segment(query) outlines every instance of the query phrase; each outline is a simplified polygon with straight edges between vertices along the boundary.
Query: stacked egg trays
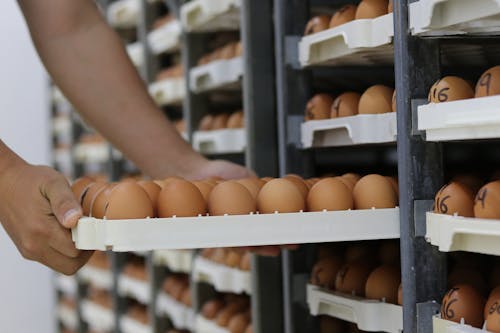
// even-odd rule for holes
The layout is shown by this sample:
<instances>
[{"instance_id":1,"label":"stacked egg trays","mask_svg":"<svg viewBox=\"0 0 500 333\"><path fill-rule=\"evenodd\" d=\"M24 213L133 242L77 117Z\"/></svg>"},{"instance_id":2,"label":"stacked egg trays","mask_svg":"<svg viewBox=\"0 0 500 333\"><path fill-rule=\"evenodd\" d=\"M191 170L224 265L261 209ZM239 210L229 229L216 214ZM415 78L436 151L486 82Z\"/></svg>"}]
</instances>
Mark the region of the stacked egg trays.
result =
<instances>
[{"instance_id":1,"label":"stacked egg trays","mask_svg":"<svg viewBox=\"0 0 500 333\"><path fill-rule=\"evenodd\" d=\"M250 299L249 296L233 294L223 293L215 295L217 296L204 302L198 315L197 323L201 322L207 322L214 327L220 329L220 332L243 333L253 333L252 320L252 315L250 305Z\"/></svg>"},{"instance_id":2,"label":"stacked egg trays","mask_svg":"<svg viewBox=\"0 0 500 333\"><path fill-rule=\"evenodd\" d=\"M208 114L204 116L200 121L198 128L199 131L211 131L223 129L235 129L244 128L244 116L242 110L238 110L231 113L222 113L211 115L213 114Z\"/></svg>"}]
</instances>

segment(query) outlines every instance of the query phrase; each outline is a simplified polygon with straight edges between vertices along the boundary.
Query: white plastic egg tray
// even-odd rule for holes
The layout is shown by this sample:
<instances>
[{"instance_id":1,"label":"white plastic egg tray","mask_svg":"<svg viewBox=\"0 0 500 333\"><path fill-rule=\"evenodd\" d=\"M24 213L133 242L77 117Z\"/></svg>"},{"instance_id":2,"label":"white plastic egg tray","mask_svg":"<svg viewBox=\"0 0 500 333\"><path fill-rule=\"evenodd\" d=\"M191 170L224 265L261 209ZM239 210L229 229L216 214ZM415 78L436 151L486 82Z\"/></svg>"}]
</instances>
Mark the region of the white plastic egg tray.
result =
<instances>
[{"instance_id":1,"label":"white plastic egg tray","mask_svg":"<svg viewBox=\"0 0 500 333\"><path fill-rule=\"evenodd\" d=\"M118 280L118 294L123 297L130 297L136 300L145 305L149 304L151 297L151 293L150 286L148 282L135 279L129 277L121 273Z\"/></svg>"},{"instance_id":2,"label":"white plastic egg tray","mask_svg":"<svg viewBox=\"0 0 500 333\"><path fill-rule=\"evenodd\" d=\"M346 211L243 215L231 216L202 216L198 217L125 220L104 220L86 217L81 219L72 231L72 236L77 248L91 250L104 250L108 249L118 252L141 250L183 249L248 246L313 243L399 238L400 233L399 216L399 208L386 209L350 210Z\"/></svg>"},{"instance_id":3,"label":"white plastic egg tray","mask_svg":"<svg viewBox=\"0 0 500 333\"><path fill-rule=\"evenodd\" d=\"M424 36L454 35L467 34L496 34L500 33L500 0L482 0L478 1L462 0L420 0L411 4L410 9L410 26L412 34Z\"/></svg>"},{"instance_id":4,"label":"white plastic egg tray","mask_svg":"<svg viewBox=\"0 0 500 333\"><path fill-rule=\"evenodd\" d=\"M159 106L162 106L174 104L180 104L184 99L186 95L186 84L184 78L172 78L155 82L149 85L149 90L150 94L155 101Z\"/></svg>"},{"instance_id":5,"label":"white plastic egg tray","mask_svg":"<svg viewBox=\"0 0 500 333\"><path fill-rule=\"evenodd\" d=\"M485 97L462 100L440 103L431 103L424 105L418 107L418 129L426 132L426 141L443 141L466 140L496 138L500 138L500 96Z\"/></svg>"},{"instance_id":6,"label":"white plastic egg tray","mask_svg":"<svg viewBox=\"0 0 500 333\"><path fill-rule=\"evenodd\" d=\"M237 30L240 26L240 14L241 0L219 0L215 1L211 0L194 0L182 5L180 10L181 22L186 31L191 32L202 32L226 30Z\"/></svg>"},{"instance_id":7,"label":"white plastic egg tray","mask_svg":"<svg viewBox=\"0 0 500 333\"><path fill-rule=\"evenodd\" d=\"M488 331L475 328L469 325L461 324L450 321L443 319L441 319L439 314L434 316L433 317L433 333L487 333Z\"/></svg>"},{"instance_id":8,"label":"white plastic egg tray","mask_svg":"<svg viewBox=\"0 0 500 333\"><path fill-rule=\"evenodd\" d=\"M195 332L198 333L230 333L228 330L219 326L213 321L207 319L200 315L197 315L195 321Z\"/></svg>"},{"instance_id":9,"label":"white plastic egg tray","mask_svg":"<svg viewBox=\"0 0 500 333\"><path fill-rule=\"evenodd\" d=\"M88 283L100 289L111 290L113 282L112 274L110 270L105 270L87 265L82 267L78 273L80 280L85 283Z\"/></svg>"},{"instance_id":10,"label":"white plastic egg tray","mask_svg":"<svg viewBox=\"0 0 500 333\"><path fill-rule=\"evenodd\" d=\"M69 295L74 296L77 294L77 282L75 277L73 276L68 276L60 274L56 274L55 279L56 288L65 294Z\"/></svg>"},{"instance_id":11,"label":"white plastic egg tray","mask_svg":"<svg viewBox=\"0 0 500 333\"><path fill-rule=\"evenodd\" d=\"M157 265L163 265L167 267L170 271L178 273L190 273L192 269L192 265L194 253L190 250L158 250L153 252L153 262Z\"/></svg>"},{"instance_id":12,"label":"white plastic egg tray","mask_svg":"<svg viewBox=\"0 0 500 333\"><path fill-rule=\"evenodd\" d=\"M77 330L78 326L78 319L77 315L76 310L68 307L64 305L58 305L57 308L57 314L58 318L64 326L68 328L73 330Z\"/></svg>"},{"instance_id":13,"label":"white plastic egg tray","mask_svg":"<svg viewBox=\"0 0 500 333\"><path fill-rule=\"evenodd\" d=\"M344 146L395 142L397 134L397 124L396 113L392 112L383 114L367 114L323 120L315 120L302 123L301 128L301 140L303 148Z\"/></svg>"},{"instance_id":14,"label":"white plastic egg tray","mask_svg":"<svg viewBox=\"0 0 500 333\"><path fill-rule=\"evenodd\" d=\"M242 56L227 60L217 60L210 63L192 68L189 73L190 79L190 90L195 93L200 93L213 90L239 89L241 86L241 77L242 79L244 69Z\"/></svg>"},{"instance_id":15,"label":"white plastic egg tray","mask_svg":"<svg viewBox=\"0 0 500 333\"><path fill-rule=\"evenodd\" d=\"M182 30L180 22L176 20L170 22L148 33L148 43L150 47L153 54L158 55L162 53L169 52L177 51L180 47L181 36Z\"/></svg>"},{"instance_id":16,"label":"white plastic egg tray","mask_svg":"<svg viewBox=\"0 0 500 333\"><path fill-rule=\"evenodd\" d=\"M393 63L394 53L392 43L394 34L393 21L393 14L391 13L380 17L372 19L365 19L355 20L336 27L303 37L298 44L299 52L299 61L302 66L321 65L342 65L357 64L355 65L388 64Z\"/></svg>"},{"instance_id":17,"label":"white plastic egg tray","mask_svg":"<svg viewBox=\"0 0 500 333\"><path fill-rule=\"evenodd\" d=\"M197 151L203 154L222 154L241 153L245 152L246 146L246 134L244 129L220 129L222 130L204 131L195 131L193 134L193 148Z\"/></svg>"},{"instance_id":18,"label":"white plastic egg tray","mask_svg":"<svg viewBox=\"0 0 500 333\"><path fill-rule=\"evenodd\" d=\"M82 303L82 308L81 308L83 320L93 329L97 331L109 332L113 330L115 325L113 311L85 299Z\"/></svg>"},{"instance_id":19,"label":"white plastic egg tray","mask_svg":"<svg viewBox=\"0 0 500 333\"><path fill-rule=\"evenodd\" d=\"M361 298L324 290L316 286L311 285L307 285L307 300L311 314L315 316L322 315L327 315L357 324L358 328L365 331L378 331L394 333L401 333L403 330L403 315L402 306L386 303L380 301Z\"/></svg>"},{"instance_id":20,"label":"white plastic egg tray","mask_svg":"<svg viewBox=\"0 0 500 333\"><path fill-rule=\"evenodd\" d=\"M472 218L468 218L428 212L426 218L427 231L426 236L427 241L433 245L438 246L440 251L446 252L457 251L467 251L500 256L500 220Z\"/></svg>"},{"instance_id":21,"label":"white plastic egg tray","mask_svg":"<svg viewBox=\"0 0 500 333\"><path fill-rule=\"evenodd\" d=\"M126 49L127 53L133 64L138 68L142 67L144 64L144 48L142 43L140 42L137 42L126 45Z\"/></svg>"},{"instance_id":22,"label":"white plastic egg tray","mask_svg":"<svg viewBox=\"0 0 500 333\"><path fill-rule=\"evenodd\" d=\"M121 317L119 322L121 331L123 333L153 333L153 328L129 317L128 316L124 316L122 317Z\"/></svg>"},{"instance_id":23,"label":"white plastic egg tray","mask_svg":"<svg viewBox=\"0 0 500 333\"><path fill-rule=\"evenodd\" d=\"M160 293L157 298L156 308L157 314L161 315L165 315L170 318L173 324L176 328L181 329L194 330L195 316L194 310L179 302L168 295L164 293Z\"/></svg>"},{"instance_id":24,"label":"white plastic egg tray","mask_svg":"<svg viewBox=\"0 0 500 333\"><path fill-rule=\"evenodd\" d=\"M245 293L251 296L252 290L251 277L251 273L247 271L243 271L239 269L232 268L212 261L202 257L198 257L194 259L192 279L196 282L203 282L211 284L218 292L229 292L238 294Z\"/></svg>"},{"instance_id":25,"label":"white plastic egg tray","mask_svg":"<svg viewBox=\"0 0 500 333\"><path fill-rule=\"evenodd\" d=\"M109 158L109 146L105 143L84 143L82 144L77 144L74 149L74 157L76 161L84 163L101 163L106 162Z\"/></svg>"},{"instance_id":26,"label":"white plastic egg tray","mask_svg":"<svg viewBox=\"0 0 500 333\"><path fill-rule=\"evenodd\" d=\"M52 127L54 135L66 136L71 134L71 121L69 115L61 115L63 116L58 116L54 118L53 119Z\"/></svg>"},{"instance_id":27,"label":"white plastic egg tray","mask_svg":"<svg viewBox=\"0 0 500 333\"><path fill-rule=\"evenodd\" d=\"M107 10L107 19L109 24L114 27L119 28L131 28L137 26L139 20L139 16L141 12L140 0L120 0L111 3Z\"/></svg>"}]
</instances>

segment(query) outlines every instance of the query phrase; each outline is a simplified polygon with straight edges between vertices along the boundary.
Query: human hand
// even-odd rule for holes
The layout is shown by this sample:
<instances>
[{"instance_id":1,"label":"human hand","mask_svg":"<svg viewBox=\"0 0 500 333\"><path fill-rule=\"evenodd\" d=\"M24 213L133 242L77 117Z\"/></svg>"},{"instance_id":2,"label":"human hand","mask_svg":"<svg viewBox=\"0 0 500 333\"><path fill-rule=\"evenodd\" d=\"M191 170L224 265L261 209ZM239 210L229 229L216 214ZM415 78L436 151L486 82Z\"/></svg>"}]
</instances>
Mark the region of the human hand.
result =
<instances>
[{"instance_id":1,"label":"human hand","mask_svg":"<svg viewBox=\"0 0 500 333\"><path fill-rule=\"evenodd\" d=\"M24 258L37 261L63 274L72 275L87 262L91 255L92 251L81 251L76 249L71 237L70 228L75 226L82 214L81 208L64 177L52 169L47 167L29 165L23 162L4 171L0 178L0 199L2 203L0 207L0 221L7 232Z\"/></svg>"},{"instance_id":2,"label":"human hand","mask_svg":"<svg viewBox=\"0 0 500 333\"><path fill-rule=\"evenodd\" d=\"M194 169L192 174L190 178L194 180L199 180L208 178L213 177L219 177L223 179L240 179L252 177L256 176L254 172L244 167L234 163L222 160L207 161L208 160L204 163L203 163Z\"/></svg>"}]
</instances>

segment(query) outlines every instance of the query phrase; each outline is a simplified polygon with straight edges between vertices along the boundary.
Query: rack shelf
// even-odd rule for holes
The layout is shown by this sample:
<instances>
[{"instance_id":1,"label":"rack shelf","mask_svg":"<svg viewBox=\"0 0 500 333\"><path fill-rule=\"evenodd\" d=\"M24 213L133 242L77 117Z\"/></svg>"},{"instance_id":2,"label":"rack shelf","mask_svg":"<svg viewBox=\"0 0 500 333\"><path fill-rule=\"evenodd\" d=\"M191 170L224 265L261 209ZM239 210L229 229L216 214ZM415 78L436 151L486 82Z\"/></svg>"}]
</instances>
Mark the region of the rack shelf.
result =
<instances>
[{"instance_id":1,"label":"rack shelf","mask_svg":"<svg viewBox=\"0 0 500 333\"><path fill-rule=\"evenodd\" d=\"M112 274L110 270L105 270L90 266L86 265L78 272L78 276L83 283L88 283L100 289L111 290L113 283L113 279Z\"/></svg>"},{"instance_id":2,"label":"rack shelf","mask_svg":"<svg viewBox=\"0 0 500 333\"><path fill-rule=\"evenodd\" d=\"M167 267L170 271L178 273L190 273L192 269L192 264L194 253L190 250L158 250L153 252L153 262L157 265L163 265Z\"/></svg>"},{"instance_id":3,"label":"rack shelf","mask_svg":"<svg viewBox=\"0 0 500 333\"><path fill-rule=\"evenodd\" d=\"M176 328L181 329L193 330L195 321L195 314L194 310L181 303L174 299L170 296L164 293L160 293L157 298L156 309L158 314L161 315L163 314L169 317L172 322Z\"/></svg>"},{"instance_id":4,"label":"rack shelf","mask_svg":"<svg viewBox=\"0 0 500 333\"><path fill-rule=\"evenodd\" d=\"M489 331L478 329L468 325L460 324L442 319L441 319L439 314L432 317L433 327L433 333L486 333Z\"/></svg>"},{"instance_id":5,"label":"rack shelf","mask_svg":"<svg viewBox=\"0 0 500 333\"><path fill-rule=\"evenodd\" d=\"M108 23L112 26L116 28L129 28L136 27L138 23L141 13L141 9L140 0L120 0L110 4L107 10L107 17Z\"/></svg>"},{"instance_id":6,"label":"rack shelf","mask_svg":"<svg viewBox=\"0 0 500 333\"><path fill-rule=\"evenodd\" d=\"M146 305L148 305L151 298L151 292L149 283L146 281L137 280L129 277L123 274L121 274L118 279L118 294L123 297L130 297Z\"/></svg>"},{"instance_id":7,"label":"rack shelf","mask_svg":"<svg viewBox=\"0 0 500 333\"><path fill-rule=\"evenodd\" d=\"M122 316L119 321L121 332L126 333L153 333L153 331L152 327L151 327L126 316Z\"/></svg>"},{"instance_id":8,"label":"rack shelf","mask_svg":"<svg viewBox=\"0 0 500 333\"><path fill-rule=\"evenodd\" d=\"M197 131L193 133L192 145L195 150L204 154L220 154L243 153L245 152L246 144L246 134L244 129L220 129L222 130L204 131Z\"/></svg>"},{"instance_id":9,"label":"rack shelf","mask_svg":"<svg viewBox=\"0 0 500 333\"><path fill-rule=\"evenodd\" d=\"M84 300L82 303L82 317L93 330L109 332L115 328L114 315L111 309L108 309L101 306L90 301Z\"/></svg>"},{"instance_id":10,"label":"rack shelf","mask_svg":"<svg viewBox=\"0 0 500 333\"><path fill-rule=\"evenodd\" d=\"M240 26L240 12L241 0L219 0L215 2L208 0L193 0L183 5L180 10L181 20L182 24L186 31L191 32L205 32L227 30L237 30Z\"/></svg>"},{"instance_id":11,"label":"rack shelf","mask_svg":"<svg viewBox=\"0 0 500 333\"><path fill-rule=\"evenodd\" d=\"M151 95L157 104L161 106L176 104L181 104L185 97L186 93L185 81L184 78L175 78L171 79L167 79L152 83L149 87L149 91Z\"/></svg>"},{"instance_id":12,"label":"rack shelf","mask_svg":"<svg viewBox=\"0 0 500 333\"><path fill-rule=\"evenodd\" d=\"M197 257L194 261L192 278L196 282L203 282L211 284L218 292L229 292L238 294L243 293L250 295L252 294L251 273L219 264L202 257Z\"/></svg>"},{"instance_id":13,"label":"rack shelf","mask_svg":"<svg viewBox=\"0 0 500 333\"><path fill-rule=\"evenodd\" d=\"M174 20L152 31L148 35L148 43L150 47L153 54L157 55L168 52L173 52L179 50L180 47L182 30L180 22L176 20Z\"/></svg>"},{"instance_id":14,"label":"rack shelf","mask_svg":"<svg viewBox=\"0 0 500 333\"><path fill-rule=\"evenodd\" d=\"M243 57L239 57L228 60L217 60L210 63L192 68L189 72L190 80L190 90L195 93L199 93L217 90L226 90L241 89L241 79L243 75Z\"/></svg>"},{"instance_id":15,"label":"rack shelf","mask_svg":"<svg viewBox=\"0 0 500 333\"><path fill-rule=\"evenodd\" d=\"M195 332L198 333L228 333L230 332L226 329L219 326L214 322L205 318L201 315L197 315L195 321Z\"/></svg>"}]
</instances>

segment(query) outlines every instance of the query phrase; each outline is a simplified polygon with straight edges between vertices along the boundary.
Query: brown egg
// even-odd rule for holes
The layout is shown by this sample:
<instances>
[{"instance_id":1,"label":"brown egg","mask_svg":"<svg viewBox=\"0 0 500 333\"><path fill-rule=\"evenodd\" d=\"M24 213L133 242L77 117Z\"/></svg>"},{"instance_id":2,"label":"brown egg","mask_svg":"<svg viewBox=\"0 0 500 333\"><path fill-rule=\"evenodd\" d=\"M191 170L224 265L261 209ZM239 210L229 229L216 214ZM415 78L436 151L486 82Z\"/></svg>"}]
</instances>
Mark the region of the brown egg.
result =
<instances>
[{"instance_id":1,"label":"brown egg","mask_svg":"<svg viewBox=\"0 0 500 333\"><path fill-rule=\"evenodd\" d=\"M224 113L223 113L215 116L212 124L212 130L216 130L223 129L227 128L228 118L229 120L229 115Z\"/></svg>"},{"instance_id":2,"label":"brown egg","mask_svg":"<svg viewBox=\"0 0 500 333\"><path fill-rule=\"evenodd\" d=\"M272 177L264 177L260 179L266 183L271 180L276 179Z\"/></svg>"},{"instance_id":3,"label":"brown egg","mask_svg":"<svg viewBox=\"0 0 500 333\"><path fill-rule=\"evenodd\" d=\"M353 173L346 173L339 177L345 178L351 180L355 185L361 178L361 176L359 174Z\"/></svg>"},{"instance_id":4,"label":"brown egg","mask_svg":"<svg viewBox=\"0 0 500 333\"><path fill-rule=\"evenodd\" d=\"M201 131L207 131L212 130L213 122L214 122L214 118L211 114L207 114L201 118L198 129Z\"/></svg>"},{"instance_id":5,"label":"brown egg","mask_svg":"<svg viewBox=\"0 0 500 333\"><path fill-rule=\"evenodd\" d=\"M386 240L381 242L379 249L379 258L381 263L389 265L400 265L400 246L399 241L395 240Z\"/></svg>"},{"instance_id":6,"label":"brown egg","mask_svg":"<svg viewBox=\"0 0 500 333\"><path fill-rule=\"evenodd\" d=\"M239 41L236 43L235 50L235 57L241 57L243 54L243 50L244 52L243 46L241 41Z\"/></svg>"},{"instance_id":7,"label":"brown egg","mask_svg":"<svg viewBox=\"0 0 500 333\"><path fill-rule=\"evenodd\" d=\"M201 310L202 315L207 319L211 320L216 318L217 315L222 309L225 305L223 301L219 299L215 299L210 301L209 301L204 304Z\"/></svg>"},{"instance_id":8,"label":"brown egg","mask_svg":"<svg viewBox=\"0 0 500 333\"><path fill-rule=\"evenodd\" d=\"M359 4L356 12L355 19L370 19L378 17L387 14L388 7L389 5L388 0L362 0Z\"/></svg>"},{"instance_id":9,"label":"brown egg","mask_svg":"<svg viewBox=\"0 0 500 333\"><path fill-rule=\"evenodd\" d=\"M344 117L351 116L358 114L359 101L361 97L360 93L352 92L347 92L340 95L336 98L332 104L330 114L330 118Z\"/></svg>"},{"instance_id":10,"label":"brown egg","mask_svg":"<svg viewBox=\"0 0 500 333\"><path fill-rule=\"evenodd\" d=\"M397 100L396 91L395 89L392 97L392 101L391 108L392 112L396 112L397 110Z\"/></svg>"},{"instance_id":11,"label":"brown egg","mask_svg":"<svg viewBox=\"0 0 500 333\"><path fill-rule=\"evenodd\" d=\"M231 333L245 333L245 331L250 322L250 317L249 313L240 313L235 315L231 318L227 327L228 327L228 331Z\"/></svg>"},{"instance_id":12,"label":"brown egg","mask_svg":"<svg viewBox=\"0 0 500 333\"><path fill-rule=\"evenodd\" d=\"M87 177L82 177L77 179L76 179L71 186L71 188L73 192L75 197L80 203L81 205L81 199L82 195L85 190L90 184L94 182L93 178Z\"/></svg>"},{"instance_id":13,"label":"brown egg","mask_svg":"<svg viewBox=\"0 0 500 333\"><path fill-rule=\"evenodd\" d=\"M347 247L345 251L344 260L345 258L346 263L353 263L362 260L378 260L375 252L373 246L368 245L363 243L352 244Z\"/></svg>"},{"instance_id":14,"label":"brown egg","mask_svg":"<svg viewBox=\"0 0 500 333\"><path fill-rule=\"evenodd\" d=\"M210 193L214 186L210 183L206 181L193 181L192 184L196 186L201 193L206 202L207 201Z\"/></svg>"},{"instance_id":15,"label":"brown egg","mask_svg":"<svg viewBox=\"0 0 500 333\"><path fill-rule=\"evenodd\" d=\"M330 256L325 258L318 261L314 266L312 271L310 280L311 284L324 288L335 290L335 282L337 274L344 264L342 259L338 256Z\"/></svg>"},{"instance_id":16,"label":"brown egg","mask_svg":"<svg viewBox=\"0 0 500 333\"><path fill-rule=\"evenodd\" d=\"M154 211L156 212L157 210L157 199L161 190L161 187L153 181L149 181L143 180L136 183L139 185L145 190L148 195L148 196L153 204Z\"/></svg>"},{"instance_id":17,"label":"brown egg","mask_svg":"<svg viewBox=\"0 0 500 333\"><path fill-rule=\"evenodd\" d=\"M452 269L448 276L448 287L450 288L456 285L462 284L466 284L471 286L475 289L485 295L487 285L485 280L481 273L476 269L471 268L467 267L459 266Z\"/></svg>"},{"instance_id":18,"label":"brown egg","mask_svg":"<svg viewBox=\"0 0 500 333\"><path fill-rule=\"evenodd\" d=\"M490 308L488 312L488 315L486 319L486 328L487 332L500 333L500 296Z\"/></svg>"},{"instance_id":19,"label":"brown egg","mask_svg":"<svg viewBox=\"0 0 500 333\"><path fill-rule=\"evenodd\" d=\"M106 186L101 188L96 194L93 199L91 204L90 215L93 217L100 219L104 218L106 206L108 204L109 196L112 190L116 185L118 183L111 183Z\"/></svg>"},{"instance_id":20,"label":"brown egg","mask_svg":"<svg viewBox=\"0 0 500 333\"><path fill-rule=\"evenodd\" d=\"M500 286L499 286L495 288L489 293L487 301L484 308L484 318L487 319L490 310L494 305L495 303L500 304Z\"/></svg>"},{"instance_id":21,"label":"brown egg","mask_svg":"<svg viewBox=\"0 0 500 333\"><path fill-rule=\"evenodd\" d=\"M217 315L216 320L217 325L221 327L228 327L230 320L237 314L243 311L243 307L239 304L233 303L231 303L220 311Z\"/></svg>"},{"instance_id":22,"label":"brown egg","mask_svg":"<svg viewBox=\"0 0 500 333\"><path fill-rule=\"evenodd\" d=\"M216 263L225 264L226 258L228 252L227 249L223 248L216 248L213 253L210 259Z\"/></svg>"},{"instance_id":23,"label":"brown egg","mask_svg":"<svg viewBox=\"0 0 500 333\"><path fill-rule=\"evenodd\" d=\"M228 60L235 57L235 51L236 44L234 43L229 43L221 48L219 56L220 56L220 59L223 59Z\"/></svg>"},{"instance_id":24,"label":"brown egg","mask_svg":"<svg viewBox=\"0 0 500 333\"><path fill-rule=\"evenodd\" d=\"M238 252L233 250L229 250L225 259L225 265L230 267L235 268L239 267L241 261L242 255L242 254Z\"/></svg>"},{"instance_id":25,"label":"brown egg","mask_svg":"<svg viewBox=\"0 0 500 333\"><path fill-rule=\"evenodd\" d=\"M329 28L330 17L327 15L320 15L318 16L312 17L308 22L305 29L304 34L304 35L308 35L320 32Z\"/></svg>"},{"instance_id":26,"label":"brown egg","mask_svg":"<svg viewBox=\"0 0 500 333\"><path fill-rule=\"evenodd\" d=\"M311 98L308 102L306 106L305 115L305 121L315 120L330 119L331 108L334 101L331 95L321 93L323 94L317 94Z\"/></svg>"},{"instance_id":27,"label":"brown egg","mask_svg":"<svg viewBox=\"0 0 500 333\"><path fill-rule=\"evenodd\" d=\"M436 195L434 203L434 212L444 214L452 215L457 214L464 217L472 217L474 214L473 210L474 202L474 197L473 193L469 188L462 184L457 182L451 182L440 189Z\"/></svg>"},{"instance_id":28,"label":"brown egg","mask_svg":"<svg viewBox=\"0 0 500 333\"><path fill-rule=\"evenodd\" d=\"M343 321L329 316L323 315L324 316L319 316L319 333L345 333L345 328L346 330L345 323Z\"/></svg>"},{"instance_id":29,"label":"brown egg","mask_svg":"<svg viewBox=\"0 0 500 333\"><path fill-rule=\"evenodd\" d=\"M475 96L476 98L480 97L491 96L500 94L500 66L496 66L489 69L484 73L482 75L478 81L475 88Z\"/></svg>"},{"instance_id":30,"label":"brown egg","mask_svg":"<svg viewBox=\"0 0 500 333\"><path fill-rule=\"evenodd\" d=\"M246 333L253 333L253 328L252 324L249 324L246 329L245 332Z\"/></svg>"},{"instance_id":31,"label":"brown egg","mask_svg":"<svg viewBox=\"0 0 500 333\"><path fill-rule=\"evenodd\" d=\"M302 177L296 175L290 174L291 175L287 175L284 177L283 178L288 180L292 182L299 190L305 199L306 199L309 191L309 188L306 183Z\"/></svg>"},{"instance_id":32,"label":"brown egg","mask_svg":"<svg viewBox=\"0 0 500 333\"><path fill-rule=\"evenodd\" d=\"M244 126L244 116L243 111L237 111L239 112L235 112L229 116L227 123L227 128L232 128L234 129L239 128L243 128Z\"/></svg>"},{"instance_id":33,"label":"brown egg","mask_svg":"<svg viewBox=\"0 0 500 333\"><path fill-rule=\"evenodd\" d=\"M363 297L365 293L365 288L366 282L373 268L373 264L362 261L351 263L346 264L341 268L337 274L335 283L335 287L337 291L355 295L358 296Z\"/></svg>"},{"instance_id":34,"label":"brown egg","mask_svg":"<svg viewBox=\"0 0 500 333\"><path fill-rule=\"evenodd\" d=\"M330 178L325 178L315 184L311 189L307 197L307 207L308 211L321 211L325 210L330 211L346 210L351 209L354 207L353 199L351 191L340 179L328 177Z\"/></svg>"},{"instance_id":35,"label":"brown egg","mask_svg":"<svg viewBox=\"0 0 500 333\"><path fill-rule=\"evenodd\" d=\"M487 184L482 187L477 193L474 200L474 216L478 218L493 219L500 219L500 181L495 181Z\"/></svg>"},{"instance_id":36,"label":"brown egg","mask_svg":"<svg viewBox=\"0 0 500 333\"><path fill-rule=\"evenodd\" d=\"M356 184L353 190L354 205L355 209L387 208L395 208L398 204L398 197L396 192L394 191L393 186L384 176L373 174L362 177Z\"/></svg>"},{"instance_id":37,"label":"brown egg","mask_svg":"<svg viewBox=\"0 0 500 333\"><path fill-rule=\"evenodd\" d=\"M247 189L246 187L234 181L226 181L215 186L210 193L208 200L208 206L209 214L213 216L221 216L226 214L231 215L246 215L256 211L256 202L251 193Z\"/></svg>"},{"instance_id":38,"label":"brown egg","mask_svg":"<svg viewBox=\"0 0 500 333\"><path fill-rule=\"evenodd\" d=\"M393 88L382 85L374 85L366 90L361 96L359 101L358 112L360 114L374 114L387 113L392 112L392 98L394 90Z\"/></svg>"},{"instance_id":39,"label":"brown egg","mask_svg":"<svg viewBox=\"0 0 500 333\"><path fill-rule=\"evenodd\" d=\"M402 284L400 284L398 290L398 294L397 298L398 296L397 303L399 305L403 305L403 289Z\"/></svg>"},{"instance_id":40,"label":"brown egg","mask_svg":"<svg viewBox=\"0 0 500 333\"><path fill-rule=\"evenodd\" d=\"M365 297L369 299L383 300L388 303L397 304L398 294L398 289L401 282L401 274L400 269L395 266L389 265L382 265L371 272L367 280L365 288Z\"/></svg>"},{"instance_id":41,"label":"brown egg","mask_svg":"<svg viewBox=\"0 0 500 333\"><path fill-rule=\"evenodd\" d=\"M305 210L305 200L303 195L294 183L287 179L275 179L266 183L261 189L257 198L257 203L258 211L263 214L274 213L274 212L285 213L297 212Z\"/></svg>"},{"instance_id":42,"label":"brown egg","mask_svg":"<svg viewBox=\"0 0 500 333\"><path fill-rule=\"evenodd\" d=\"M88 185L84 190L81 196L82 207L83 211L83 215L88 216L90 216L91 206L92 203L95 197L101 190L107 186L106 182L97 181L99 182L94 182Z\"/></svg>"},{"instance_id":43,"label":"brown egg","mask_svg":"<svg viewBox=\"0 0 500 333\"><path fill-rule=\"evenodd\" d=\"M399 188L397 176L389 177L391 176L386 176L386 178L391 184L394 190L399 197Z\"/></svg>"},{"instance_id":44,"label":"brown egg","mask_svg":"<svg viewBox=\"0 0 500 333\"><path fill-rule=\"evenodd\" d=\"M459 323L463 317L465 323L474 327L479 328L482 326L484 320L483 313L485 302L484 298L472 287L468 285L463 284L459 285L456 285L447 292L442 301L441 310L441 318Z\"/></svg>"},{"instance_id":45,"label":"brown egg","mask_svg":"<svg viewBox=\"0 0 500 333\"><path fill-rule=\"evenodd\" d=\"M485 182L478 177L474 175L470 174L459 174L454 176L451 180L453 182L458 182L463 184L469 188L474 192L472 193L477 193L484 183Z\"/></svg>"},{"instance_id":46,"label":"brown egg","mask_svg":"<svg viewBox=\"0 0 500 333\"><path fill-rule=\"evenodd\" d=\"M428 98L429 102L436 103L446 102L458 100L468 99L474 97L474 93L473 89L469 83L465 80L459 77L453 76L447 76L437 81L431 88L429 92Z\"/></svg>"},{"instance_id":47,"label":"brown egg","mask_svg":"<svg viewBox=\"0 0 500 333\"><path fill-rule=\"evenodd\" d=\"M246 187L247 189L255 199L256 199L260 190L264 185L265 183L266 182L258 178L244 178L246 179L242 179L235 181L242 185Z\"/></svg>"},{"instance_id":48,"label":"brown egg","mask_svg":"<svg viewBox=\"0 0 500 333\"><path fill-rule=\"evenodd\" d=\"M136 183L128 182L118 183L111 191L108 197L108 203L105 209L105 217L112 220L117 219L139 219L149 217L153 217L154 215L153 205L146 192L143 188Z\"/></svg>"},{"instance_id":49,"label":"brown egg","mask_svg":"<svg viewBox=\"0 0 500 333\"><path fill-rule=\"evenodd\" d=\"M180 302L182 301L182 297L185 291L185 290L189 290L189 286L183 281L184 282L175 284L171 293L171 296L176 300Z\"/></svg>"},{"instance_id":50,"label":"brown egg","mask_svg":"<svg viewBox=\"0 0 500 333\"><path fill-rule=\"evenodd\" d=\"M172 216L183 217L198 216L199 214L203 215L207 213L207 205L202 194L194 184L184 180L174 180L164 187L161 191L158 197L158 216L161 217L174 217Z\"/></svg>"},{"instance_id":51,"label":"brown egg","mask_svg":"<svg viewBox=\"0 0 500 333\"><path fill-rule=\"evenodd\" d=\"M335 12L335 13L332 17L329 24L329 28L333 28L349 22L354 20L356 14L357 6L353 4L347 4L349 5L345 5Z\"/></svg>"},{"instance_id":52,"label":"brown egg","mask_svg":"<svg viewBox=\"0 0 500 333\"><path fill-rule=\"evenodd\" d=\"M239 268L244 271L250 271L251 269L251 253L249 252L245 252L241 258L240 265L239 263Z\"/></svg>"},{"instance_id":53,"label":"brown egg","mask_svg":"<svg viewBox=\"0 0 500 333\"><path fill-rule=\"evenodd\" d=\"M181 302L188 307L191 307L192 305L191 291L189 288L185 288L183 292L181 298Z\"/></svg>"}]
</instances>

